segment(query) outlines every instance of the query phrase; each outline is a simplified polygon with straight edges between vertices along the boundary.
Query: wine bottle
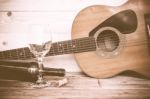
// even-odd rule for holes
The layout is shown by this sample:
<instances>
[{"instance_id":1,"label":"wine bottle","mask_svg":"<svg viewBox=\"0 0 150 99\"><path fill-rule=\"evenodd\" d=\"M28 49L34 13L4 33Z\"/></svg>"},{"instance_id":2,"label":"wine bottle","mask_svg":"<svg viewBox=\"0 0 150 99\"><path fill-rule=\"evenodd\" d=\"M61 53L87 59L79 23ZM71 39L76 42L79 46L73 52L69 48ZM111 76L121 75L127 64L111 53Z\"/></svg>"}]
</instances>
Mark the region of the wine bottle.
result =
<instances>
[{"instance_id":1,"label":"wine bottle","mask_svg":"<svg viewBox=\"0 0 150 99\"><path fill-rule=\"evenodd\" d=\"M37 76L39 72L39 70L36 62L25 62L9 61L0 61L0 79L16 80L27 81L32 81L32 82L37 80ZM42 72L44 76L61 76L61 77L65 76L65 69L49 68L43 68L43 71Z\"/></svg>"}]
</instances>

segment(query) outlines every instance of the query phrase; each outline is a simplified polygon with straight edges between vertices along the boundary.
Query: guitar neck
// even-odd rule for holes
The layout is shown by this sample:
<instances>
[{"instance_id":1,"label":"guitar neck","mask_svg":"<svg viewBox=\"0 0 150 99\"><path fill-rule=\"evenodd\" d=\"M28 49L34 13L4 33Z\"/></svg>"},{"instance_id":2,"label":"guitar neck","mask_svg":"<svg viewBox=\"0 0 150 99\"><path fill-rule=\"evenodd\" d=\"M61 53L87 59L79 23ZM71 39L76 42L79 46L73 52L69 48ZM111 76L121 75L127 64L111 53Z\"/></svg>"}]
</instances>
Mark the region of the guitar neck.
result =
<instances>
[{"instance_id":1,"label":"guitar neck","mask_svg":"<svg viewBox=\"0 0 150 99\"><path fill-rule=\"evenodd\" d=\"M96 50L96 46L95 39L94 37L87 37L83 38L71 40L64 41L52 43L51 49L50 50L47 54L46 56L52 56L65 54L76 53L91 51L95 51ZM24 48L15 49L11 50L1 51L0 54L0 59L8 59L13 60L11 59L17 60L21 59L23 60L28 59L35 58L35 57L30 51L28 47L24 47Z\"/></svg>"}]
</instances>

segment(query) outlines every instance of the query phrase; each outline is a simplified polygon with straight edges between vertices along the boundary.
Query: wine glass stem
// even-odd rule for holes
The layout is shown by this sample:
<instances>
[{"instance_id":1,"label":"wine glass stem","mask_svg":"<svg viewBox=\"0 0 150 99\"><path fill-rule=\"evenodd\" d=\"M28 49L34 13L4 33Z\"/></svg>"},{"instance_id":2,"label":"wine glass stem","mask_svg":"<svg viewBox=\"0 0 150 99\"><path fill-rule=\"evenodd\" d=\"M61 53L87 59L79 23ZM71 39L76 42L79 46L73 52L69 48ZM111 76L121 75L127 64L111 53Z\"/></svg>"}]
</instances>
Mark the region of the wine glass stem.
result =
<instances>
[{"instance_id":1,"label":"wine glass stem","mask_svg":"<svg viewBox=\"0 0 150 99\"><path fill-rule=\"evenodd\" d=\"M43 58L42 57L38 57L37 60L38 62L39 70L43 70Z\"/></svg>"},{"instance_id":2,"label":"wine glass stem","mask_svg":"<svg viewBox=\"0 0 150 99\"><path fill-rule=\"evenodd\" d=\"M43 58L42 57L38 57L37 59L39 70L39 71L38 79L41 83L43 79L43 73L42 75L43 69Z\"/></svg>"}]
</instances>

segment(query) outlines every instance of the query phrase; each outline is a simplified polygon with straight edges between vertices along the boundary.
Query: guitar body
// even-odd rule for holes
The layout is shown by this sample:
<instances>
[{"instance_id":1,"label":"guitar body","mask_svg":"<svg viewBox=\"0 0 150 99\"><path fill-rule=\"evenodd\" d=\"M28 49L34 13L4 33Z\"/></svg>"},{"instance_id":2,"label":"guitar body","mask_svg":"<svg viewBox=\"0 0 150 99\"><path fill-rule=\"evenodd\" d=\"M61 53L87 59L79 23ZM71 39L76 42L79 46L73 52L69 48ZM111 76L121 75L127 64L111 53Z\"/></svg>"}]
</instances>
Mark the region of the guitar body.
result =
<instances>
[{"instance_id":1,"label":"guitar body","mask_svg":"<svg viewBox=\"0 0 150 99\"><path fill-rule=\"evenodd\" d=\"M76 39L79 38L92 36L99 35L97 31L101 32L104 28L106 30L110 28L111 28L111 25L109 27L109 23L110 24L114 24L115 27L115 22L111 23L111 18L110 21L108 20L108 27L107 24L106 24L97 30L92 32L94 33L92 34L91 35L91 31L96 27L101 24L112 16L120 12L128 9L134 11L136 15L137 19L137 25L135 29L133 30L131 29L130 33L124 32L123 30L115 29L116 31L120 31L120 34L122 34L125 36L125 40L122 41L122 42L126 42L123 45L122 50L118 52L119 54L115 56L111 56L110 54L108 58L106 53L106 58L101 56L105 55L105 50L108 50L105 48L106 49L102 48L103 52L99 52L103 55L98 55L97 51L86 52L82 53L76 53L75 56L77 62L80 67L83 71L83 72L92 77L99 78L106 78L111 77L124 71L130 70L141 74L145 76L150 77L150 48L149 50L150 43L148 39L148 35L145 23L144 15L147 13L150 13L150 0L129 0L127 3L118 7L105 6L99 5L91 6L82 10L76 17L73 23L72 28L72 39ZM124 16L121 16L122 20L125 20L120 24L123 28L124 21L126 24L129 23L130 25L130 21L128 22L125 22L129 20L123 17L127 15L125 13ZM107 51L106 52L111 53L113 53L114 49ZM121 40L117 40L121 42L122 39L123 38L118 38ZM115 28L113 27L112 26L112 31Z\"/></svg>"}]
</instances>

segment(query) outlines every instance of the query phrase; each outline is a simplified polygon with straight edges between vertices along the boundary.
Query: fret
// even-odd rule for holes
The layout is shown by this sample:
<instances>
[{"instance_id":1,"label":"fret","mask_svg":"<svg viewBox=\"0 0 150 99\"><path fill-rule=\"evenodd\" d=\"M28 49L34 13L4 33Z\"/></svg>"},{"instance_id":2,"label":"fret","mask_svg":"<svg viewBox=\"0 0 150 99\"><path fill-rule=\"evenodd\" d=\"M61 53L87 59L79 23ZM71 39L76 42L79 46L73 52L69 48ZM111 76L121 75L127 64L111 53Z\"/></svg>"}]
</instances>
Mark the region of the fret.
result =
<instances>
[{"instance_id":1,"label":"fret","mask_svg":"<svg viewBox=\"0 0 150 99\"><path fill-rule=\"evenodd\" d=\"M81 51L81 52L86 50L87 52L87 47L85 46L90 46L89 42L85 39L83 40L85 41L81 40L80 41L79 43L78 41L79 51Z\"/></svg>"},{"instance_id":2,"label":"fret","mask_svg":"<svg viewBox=\"0 0 150 99\"><path fill-rule=\"evenodd\" d=\"M90 38L91 39L87 38L82 39L78 40L77 44L77 48L78 48L77 52L81 52L90 51L96 50L96 48L95 39L93 38L94 39Z\"/></svg>"},{"instance_id":3,"label":"fret","mask_svg":"<svg viewBox=\"0 0 150 99\"><path fill-rule=\"evenodd\" d=\"M78 40L72 40L71 43L71 52L73 53L77 51L78 49L78 45L77 44Z\"/></svg>"},{"instance_id":4,"label":"fret","mask_svg":"<svg viewBox=\"0 0 150 99\"><path fill-rule=\"evenodd\" d=\"M10 51L3 51L3 56L4 54L5 59L9 59L10 57Z\"/></svg>"},{"instance_id":5,"label":"fret","mask_svg":"<svg viewBox=\"0 0 150 99\"><path fill-rule=\"evenodd\" d=\"M24 51L26 58L27 59L35 58L35 55L34 57L33 52L32 54L27 46L26 48L25 46Z\"/></svg>"},{"instance_id":6,"label":"fret","mask_svg":"<svg viewBox=\"0 0 150 99\"><path fill-rule=\"evenodd\" d=\"M63 46L63 54L67 54L71 52L70 51L68 48L68 41L63 41L62 44L63 42L62 46L63 44L62 48Z\"/></svg>"},{"instance_id":7,"label":"fret","mask_svg":"<svg viewBox=\"0 0 150 99\"><path fill-rule=\"evenodd\" d=\"M0 59L4 59L3 52L0 52Z\"/></svg>"},{"instance_id":8,"label":"fret","mask_svg":"<svg viewBox=\"0 0 150 99\"><path fill-rule=\"evenodd\" d=\"M53 55L56 55L55 50L53 45L52 47Z\"/></svg>"},{"instance_id":9,"label":"fret","mask_svg":"<svg viewBox=\"0 0 150 99\"><path fill-rule=\"evenodd\" d=\"M10 59L14 58L13 57L11 51L9 49L10 53Z\"/></svg>"},{"instance_id":10,"label":"fret","mask_svg":"<svg viewBox=\"0 0 150 99\"><path fill-rule=\"evenodd\" d=\"M74 40L74 44L73 48L75 49L74 52L75 53L79 52L80 50L80 46L81 48L80 44L81 40L79 38L78 40Z\"/></svg>"},{"instance_id":11,"label":"fret","mask_svg":"<svg viewBox=\"0 0 150 99\"><path fill-rule=\"evenodd\" d=\"M55 55L60 55L59 49L58 46L58 42L54 43L54 51Z\"/></svg>"},{"instance_id":12,"label":"fret","mask_svg":"<svg viewBox=\"0 0 150 99\"><path fill-rule=\"evenodd\" d=\"M11 53L12 52L8 51L8 59L11 59Z\"/></svg>"},{"instance_id":13,"label":"fret","mask_svg":"<svg viewBox=\"0 0 150 99\"><path fill-rule=\"evenodd\" d=\"M58 48L57 49L57 55L59 55L63 53L61 49L60 43L58 41L56 44L57 47L54 48ZM56 49L55 49L55 50L56 50Z\"/></svg>"},{"instance_id":14,"label":"fret","mask_svg":"<svg viewBox=\"0 0 150 99\"><path fill-rule=\"evenodd\" d=\"M11 50L10 54L11 52L11 58L14 59L18 59L17 51L18 50L15 49Z\"/></svg>"},{"instance_id":15,"label":"fret","mask_svg":"<svg viewBox=\"0 0 150 99\"><path fill-rule=\"evenodd\" d=\"M58 42L59 48L58 46L59 49L59 51L62 55L64 53L63 46L63 42Z\"/></svg>"},{"instance_id":16,"label":"fret","mask_svg":"<svg viewBox=\"0 0 150 99\"><path fill-rule=\"evenodd\" d=\"M62 46L58 41L57 43L58 53L59 55L63 53L61 47Z\"/></svg>"},{"instance_id":17,"label":"fret","mask_svg":"<svg viewBox=\"0 0 150 99\"><path fill-rule=\"evenodd\" d=\"M88 46L88 49L87 47L88 51L95 51L96 49L96 45L95 38L91 38L89 41L89 45L91 46Z\"/></svg>"},{"instance_id":18,"label":"fret","mask_svg":"<svg viewBox=\"0 0 150 99\"><path fill-rule=\"evenodd\" d=\"M22 59L27 59L25 51L25 48L21 48L23 49L24 58Z\"/></svg>"},{"instance_id":19,"label":"fret","mask_svg":"<svg viewBox=\"0 0 150 99\"><path fill-rule=\"evenodd\" d=\"M85 38L84 38L72 40L65 41L53 43L53 48L52 46L53 50L53 53L56 55L65 54L74 53L83 52L90 51L94 51L96 48L95 40L96 39L87 37ZM50 53L51 52L52 53L50 50L49 55Z\"/></svg>"},{"instance_id":20,"label":"fret","mask_svg":"<svg viewBox=\"0 0 150 99\"><path fill-rule=\"evenodd\" d=\"M79 51L82 51L87 50L87 46L91 46L90 45L86 38L83 40L81 38L80 42L78 42L79 47Z\"/></svg>"},{"instance_id":21,"label":"fret","mask_svg":"<svg viewBox=\"0 0 150 99\"><path fill-rule=\"evenodd\" d=\"M53 43L53 46L55 55L56 55L60 54L58 52L57 43Z\"/></svg>"},{"instance_id":22,"label":"fret","mask_svg":"<svg viewBox=\"0 0 150 99\"><path fill-rule=\"evenodd\" d=\"M72 42L72 46L70 47L72 47L72 51L75 53L77 53L79 51L79 47L80 47L78 43L79 42L81 41L78 39L77 40L73 40Z\"/></svg>"},{"instance_id":23,"label":"fret","mask_svg":"<svg viewBox=\"0 0 150 99\"><path fill-rule=\"evenodd\" d=\"M75 52L78 50L78 45L77 44L78 40L72 40L71 44L72 42L71 47L72 51Z\"/></svg>"},{"instance_id":24,"label":"fret","mask_svg":"<svg viewBox=\"0 0 150 99\"><path fill-rule=\"evenodd\" d=\"M3 55L1 51L0 54L0 59L3 59Z\"/></svg>"},{"instance_id":25,"label":"fret","mask_svg":"<svg viewBox=\"0 0 150 99\"><path fill-rule=\"evenodd\" d=\"M61 54L64 54L64 45L63 47L64 43L65 42L59 42L59 47Z\"/></svg>"},{"instance_id":26,"label":"fret","mask_svg":"<svg viewBox=\"0 0 150 99\"><path fill-rule=\"evenodd\" d=\"M70 41L68 41L68 46L67 46L70 54L71 53L72 53L74 49L72 47L72 42Z\"/></svg>"},{"instance_id":27,"label":"fret","mask_svg":"<svg viewBox=\"0 0 150 99\"><path fill-rule=\"evenodd\" d=\"M86 37L83 41L82 38L78 44L79 48L79 51L81 51L85 49L87 49L87 47L85 47L90 45L88 41L87 42ZM85 43L86 43L86 44L85 45Z\"/></svg>"},{"instance_id":28,"label":"fret","mask_svg":"<svg viewBox=\"0 0 150 99\"><path fill-rule=\"evenodd\" d=\"M18 56L19 59L24 59L25 57L24 50L23 52L24 49L23 48L19 48L18 50L17 48Z\"/></svg>"},{"instance_id":29,"label":"fret","mask_svg":"<svg viewBox=\"0 0 150 99\"><path fill-rule=\"evenodd\" d=\"M26 59L30 58L30 52L29 48L25 47L24 49L25 57Z\"/></svg>"},{"instance_id":30,"label":"fret","mask_svg":"<svg viewBox=\"0 0 150 99\"><path fill-rule=\"evenodd\" d=\"M59 54L58 42L56 42L56 46L55 49L56 47L55 51L57 48L57 52L58 56Z\"/></svg>"},{"instance_id":31,"label":"fret","mask_svg":"<svg viewBox=\"0 0 150 99\"><path fill-rule=\"evenodd\" d=\"M50 50L46 56L54 56L55 54L54 44L52 44Z\"/></svg>"},{"instance_id":32,"label":"fret","mask_svg":"<svg viewBox=\"0 0 150 99\"><path fill-rule=\"evenodd\" d=\"M65 42L66 46L66 52L67 54L70 53L68 43L68 41Z\"/></svg>"},{"instance_id":33,"label":"fret","mask_svg":"<svg viewBox=\"0 0 150 99\"><path fill-rule=\"evenodd\" d=\"M17 59L19 59L19 54L17 49L16 51Z\"/></svg>"},{"instance_id":34,"label":"fret","mask_svg":"<svg viewBox=\"0 0 150 99\"><path fill-rule=\"evenodd\" d=\"M63 54L62 46L61 42L57 42L58 53L61 54Z\"/></svg>"}]
</instances>

